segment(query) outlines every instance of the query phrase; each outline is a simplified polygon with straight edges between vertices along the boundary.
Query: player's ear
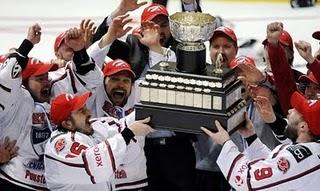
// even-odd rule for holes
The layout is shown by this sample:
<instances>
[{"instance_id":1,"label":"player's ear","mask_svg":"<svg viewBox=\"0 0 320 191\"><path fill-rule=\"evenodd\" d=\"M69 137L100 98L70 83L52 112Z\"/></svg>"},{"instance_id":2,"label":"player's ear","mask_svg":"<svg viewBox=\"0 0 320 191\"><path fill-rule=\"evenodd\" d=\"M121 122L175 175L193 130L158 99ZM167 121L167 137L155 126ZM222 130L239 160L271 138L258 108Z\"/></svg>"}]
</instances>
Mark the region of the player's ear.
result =
<instances>
[{"instance_id":1,"label":"player's ear","mask_svg":"<svg viewBox=\"0 0 320 191\"><path fill-rule=\"evenodd\" d=\"M73 131L74 130L73 125L69 117L68 119L64 120L61 124L62 127L69 130Z\"/></svg>"}]
</instances>

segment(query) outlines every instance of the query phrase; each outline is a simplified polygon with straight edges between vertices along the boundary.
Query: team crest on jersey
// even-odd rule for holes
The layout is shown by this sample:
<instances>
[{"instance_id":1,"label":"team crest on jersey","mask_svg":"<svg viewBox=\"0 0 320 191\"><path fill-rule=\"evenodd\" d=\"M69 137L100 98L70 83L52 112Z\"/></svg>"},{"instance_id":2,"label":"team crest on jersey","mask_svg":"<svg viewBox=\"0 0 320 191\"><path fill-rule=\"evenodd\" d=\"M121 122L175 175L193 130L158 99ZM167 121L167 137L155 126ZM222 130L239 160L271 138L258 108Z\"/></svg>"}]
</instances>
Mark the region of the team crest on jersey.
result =
<instances>
[{"instance_id":1,"label":"team crest on jersey","mask_svg":"<svg viewBox=\"0 0 320 191\"><path fill-rule=\"evenodd\" d=\"M57 153L58 153L64 149L66 144L66 142L64 138L60 138L62 139L58 139L55 144L54 146Z\"/></svg>"},{"instance_id":2,"label":"team crest on jersey","mask_svg":"<svg viewBox=\"0 0 320 191\"><path fill-rule=\"evenodd\" d=\"M278 169L284 173L286 173L290 167L290 162L286 159L282 157L278 160L277 165L278 165Z\"/></svg>"},{"instance_id":3,"label":"team crest on jersey","mask_svg":"<svg viewBox=\"0 0 320 191\"><path fill-rule=\"evenodd\" d=\"M235 177L235 184L238 186L242 186L242 185L244 182L242 178L238 175Z\"/></svg>"}]
</instances>

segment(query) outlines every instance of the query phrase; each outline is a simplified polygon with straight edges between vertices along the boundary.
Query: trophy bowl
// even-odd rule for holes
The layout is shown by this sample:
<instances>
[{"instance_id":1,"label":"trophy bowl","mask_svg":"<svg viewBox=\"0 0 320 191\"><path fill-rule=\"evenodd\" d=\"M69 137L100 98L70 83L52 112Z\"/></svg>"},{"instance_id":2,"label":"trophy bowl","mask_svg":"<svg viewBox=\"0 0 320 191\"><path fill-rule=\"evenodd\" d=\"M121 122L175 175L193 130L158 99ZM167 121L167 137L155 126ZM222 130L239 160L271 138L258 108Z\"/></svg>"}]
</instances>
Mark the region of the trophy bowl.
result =
<instances>
[{"instance_id":1,"label":"trophy bowl","mask_svg":"<svg viewBox=\"0 0 320 191\"><path fill-rule=\"evenodd\" d=\"M215 27L216 29L216 24L215 17L209 14L197 12L178 12L168 17L170 18L169 19L170 29L172 35L177 41L182 42L204 42L208 40L212 37Z\"/></svg>"}]
</instances>

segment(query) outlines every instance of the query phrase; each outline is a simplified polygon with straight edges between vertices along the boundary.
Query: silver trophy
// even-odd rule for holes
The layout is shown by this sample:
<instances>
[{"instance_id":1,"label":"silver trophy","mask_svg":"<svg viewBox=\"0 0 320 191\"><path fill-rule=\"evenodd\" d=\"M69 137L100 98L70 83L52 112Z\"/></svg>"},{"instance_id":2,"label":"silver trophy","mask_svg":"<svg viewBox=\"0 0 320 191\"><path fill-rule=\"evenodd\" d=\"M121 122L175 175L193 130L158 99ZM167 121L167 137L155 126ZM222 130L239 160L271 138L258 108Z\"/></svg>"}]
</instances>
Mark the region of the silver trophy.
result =
<instances>
[{"instance_id":1,"label":"silver trophy","mask_svg":"<svg viewBox=\"0 0 320 191\"><path fill-rule=\"evenodd\" d=\"M206 48L204 42L211 38L216 27L216 23L215 18L209 14L196 12L178 12L170 16L169 15L170 30L172 35L179 43L176 50L177 62L176 71L186 73L201 74L206 74Z\"/></svg>"},{"instance_id":2,"label":"silver trophy","mask_svg":"<svg viewBox=\"0 0 320 191\"><path fill-rule=\"evenodd\" d=\"M206 49L204 43L212 37L216 25L215 18L209 14L201 13L178 12L169 17L170 29L173 36L179 43L176 50L177 63L168 61L169 53L168 49L164 53L165 60L157 64L148 70L144 81L140 85L140 102L135 105L136 111L136 119L142 119L148 116L152 116L151 122L154 128L169 129L180 132L191 133L197 134L202 133L200 126L212 127L215 120L219 120L222 124L228 130L230 134L236 130L240 126L244 120L245 103L241 98L241 82L237 80L233 71L224 67L226 58L221 54L218 55L217 61L211 65L206 65Z\"/></svg>"}]
</instances>

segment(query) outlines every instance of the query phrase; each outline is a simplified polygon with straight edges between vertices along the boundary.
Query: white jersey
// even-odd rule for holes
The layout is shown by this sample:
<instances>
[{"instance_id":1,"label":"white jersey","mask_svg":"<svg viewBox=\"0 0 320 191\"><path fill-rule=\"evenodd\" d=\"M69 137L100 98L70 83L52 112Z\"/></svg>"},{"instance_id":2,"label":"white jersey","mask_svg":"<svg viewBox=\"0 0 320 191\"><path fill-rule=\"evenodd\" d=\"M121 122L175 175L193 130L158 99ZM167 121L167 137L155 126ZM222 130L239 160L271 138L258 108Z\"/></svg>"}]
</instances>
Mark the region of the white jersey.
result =
<instances>
[{"instance_id":1,"label":"white jersey","mask_svg":"<svg viewBox=\"0 0 320 191\"><path fill-rule=\"evenodd\" d=\"M0 178L5 179L17 185L36 190L46 188L46 182L44 174L44 162L43 164L44 148L47 140L50 136L51 131L54 127L49 118L50 105L47 103L35 103L29 92L21 85L22 81L17 69L20 67L16 61L16 58L12 58L0 65L0 140L7 136L12 140L17 140L16 146L19 146L18 156L14 158L9 162L0 166ZM75 82L73 85L79 90L85 90L79 86L82 86L80 79L87 84L91 81L86 79L93 79L98 78L100 73L100 79L95 81L102 81L102 75L100 70L94 70L83 76L75 77ZM74 93L68 88L72 83L72 79L67 75L64 79L56 83L52 88L53 94L68 93Z\"/></svg>"},{"instance_id":2,"label":"white jersey","mask_svg":"<svg viewBox=\"0 0 320 191\"><path fill-rule=\"evenodd\" d=\"M131 189L140 188L144 187L148 185L147 181L146 166L146 158L144 153L144 149L145 138L140 136L136 138L136 142L131 141L126 151L126 155L123 161L124 161L117 169L115 175L115 190ZM94 117L99 117L106 116L118 118L117 109L113 105L109 99L105 91L103 86L100 86L95 93L89 99L87 106L91 110ZM121 117L122 119L126 118L127 121L134 121L135 117L134 106L134 93L132 92L128 99L126 104L121 108Z\"/></svg>"},{"instance_id":3,"label":"white jersey","mask_svg":"<svg viewBox=\"0 0 320 191\"><path fill-rule=\"evenodd\" d=\"M217 161L217 163L226 178L233 188L244 191L251 190L282 191L299 191L303 190L310 191L315 191L319 190L320 182L320 143L315 142L281 145L277 146L273 151L268 152L268 150L261 142L258 138L248 148L249 150L241 154L235 144L231 141L227 141L224 145Z\"/></svg>"},{"instance_id":4,"label":"white jersey","mask_svg":"<svg viewBox=\"0 0 320 191\"><path fill-rule=\"evenodd\" d=\"M50 190L69 191L93 190L98 191L107 191L112 189L114 173L118 167L122 164L125 157L125 153L127 146L122 136L119 132L122 128L121 124L112 118L102 118L98 119L94 119L94 121L91 125L94 130L94 134L90 136L77 132L74 133L70 132L54 131L46 146L45 159L46 175L47 185Z\"/></svg>"},{"instance_id":5,"label":"white jersey","mask_svg":"<svg viewBox=\"0 0 320 191\"><path fill-rule=\"evenodd\" d=\"M80 94L80 95L87 91L95 92L96 91L96 87L101 86L103 83L103 76L102 72L99 67L95 66L94 70L89 71L86 75L80 75L76 73L76 68L73 62L71 62L71 61L66 64L65 68L63 68L53 72L49 72L49 75L52 80L51 96L51 100L62 93Z\"/></svg>"}]
</instances>

